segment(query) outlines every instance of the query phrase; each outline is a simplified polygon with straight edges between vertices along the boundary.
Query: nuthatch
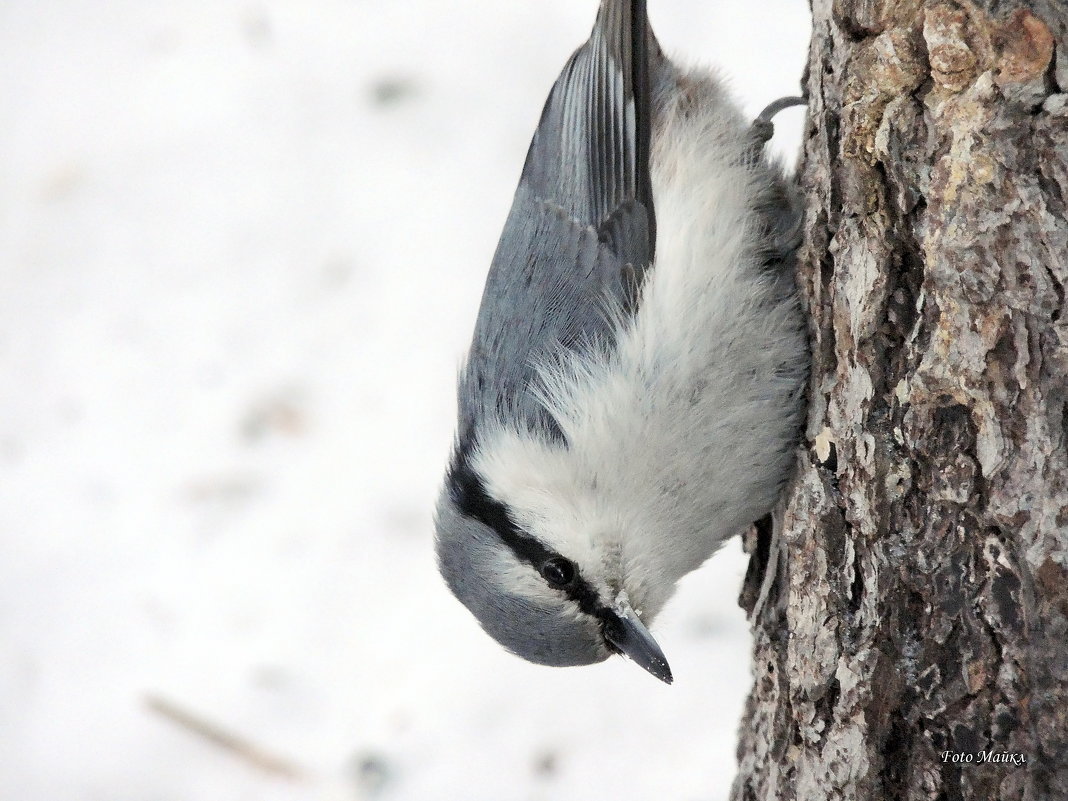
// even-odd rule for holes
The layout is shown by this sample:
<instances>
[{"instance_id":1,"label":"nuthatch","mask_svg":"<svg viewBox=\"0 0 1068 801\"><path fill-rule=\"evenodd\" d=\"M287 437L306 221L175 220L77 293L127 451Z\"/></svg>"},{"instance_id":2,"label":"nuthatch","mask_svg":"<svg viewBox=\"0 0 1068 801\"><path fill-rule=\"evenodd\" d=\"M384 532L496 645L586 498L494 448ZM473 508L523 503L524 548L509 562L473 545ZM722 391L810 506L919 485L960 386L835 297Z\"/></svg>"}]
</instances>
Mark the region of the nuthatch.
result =
<instances>
[{"instance_id":1,"label":"nuthatch","mask_svg":"<svg viewBox=\"0 0 1068 801\"><path fill-rule=\"evenodd\" d=\"M666 659L647 627L669 599L679 579L702 564L722 543L770 511L788 478L804 412L809 352L793 271L801 231L797 191L762 153L780 100L750 126L711 73L680 69L663 55L647 21L643 0L603 0L590 38L568 61L546 101L489 274L468 357L459 377L457 437L436 514L438 564L449 586L494 638L509 650L533 662L558 666L592 664L620 652L666 682L673 680Z\"/></svg>"}]
</instances>

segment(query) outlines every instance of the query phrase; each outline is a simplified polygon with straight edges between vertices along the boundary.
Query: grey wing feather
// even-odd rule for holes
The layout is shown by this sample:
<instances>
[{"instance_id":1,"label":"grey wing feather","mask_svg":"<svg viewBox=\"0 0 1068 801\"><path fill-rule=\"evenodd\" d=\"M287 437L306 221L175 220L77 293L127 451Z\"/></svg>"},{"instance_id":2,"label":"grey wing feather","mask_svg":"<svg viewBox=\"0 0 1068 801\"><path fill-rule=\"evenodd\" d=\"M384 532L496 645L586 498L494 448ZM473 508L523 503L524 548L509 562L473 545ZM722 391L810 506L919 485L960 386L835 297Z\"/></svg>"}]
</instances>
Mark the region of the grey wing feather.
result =
<instances>
[{"instance_id":1,"label":"grey wing feather","mask_svg":"<svg viewBox=\"0 0 1068 801\"><path fill-rule=\"evenodd\" d=\"M566 348L578 348L610 340L614 332L607 309L611 302L623 309L633 309L642 275L654 259L655 223L649 167L651 116L649 84L650 56L660 57L646 19L645 0L603 0L591 37L569 60L549 95L529 151L517 192L488 276L471 350L460 384L460 447L474 438L474 423L486 413L521 419L532 429L559 436L533 391L534 365Z\"/></svg>"}]
</instances>

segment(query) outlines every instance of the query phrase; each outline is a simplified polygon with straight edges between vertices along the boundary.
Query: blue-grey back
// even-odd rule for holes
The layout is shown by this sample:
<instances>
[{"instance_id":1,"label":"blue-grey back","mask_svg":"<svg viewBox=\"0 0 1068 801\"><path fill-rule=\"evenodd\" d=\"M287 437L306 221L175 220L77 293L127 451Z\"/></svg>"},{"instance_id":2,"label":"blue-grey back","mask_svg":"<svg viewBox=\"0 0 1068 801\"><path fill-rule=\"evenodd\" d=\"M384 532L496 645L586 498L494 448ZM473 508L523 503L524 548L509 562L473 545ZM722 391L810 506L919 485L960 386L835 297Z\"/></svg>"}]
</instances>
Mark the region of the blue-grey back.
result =
<instances>
[{"instance_id":1,"label":"blue-grey back","mask_svg":"<svg viewBox=\"0 0 1068 801\"><path fill-rule=\"evenodd\" d=\"M613 334L608 299L625 304L636 289L634 276L621 257L608 248L592 227L580 225L557 205L532 197L522 187L516 198L488 276L471 347L461 379L459 397L461 440L469 426L488 415L524 421L530 429L556 437L555 423L546 416L535 395L535 365L554 357L562 349L579 349L612 339Z\"/></svg>"}]
</instances>

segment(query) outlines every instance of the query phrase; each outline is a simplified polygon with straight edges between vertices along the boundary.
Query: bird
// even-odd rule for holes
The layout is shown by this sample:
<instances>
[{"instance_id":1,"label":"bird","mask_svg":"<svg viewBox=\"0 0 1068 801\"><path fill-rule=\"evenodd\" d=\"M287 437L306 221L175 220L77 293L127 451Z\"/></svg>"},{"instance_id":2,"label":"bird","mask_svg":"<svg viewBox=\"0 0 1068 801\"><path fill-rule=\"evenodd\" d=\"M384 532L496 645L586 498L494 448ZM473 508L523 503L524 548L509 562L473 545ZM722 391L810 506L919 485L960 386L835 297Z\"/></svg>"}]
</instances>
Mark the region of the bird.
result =
<instances>
[{"instance_id":1,"label":"bird","mask_svg":"<svg viewBox=\"0 0 1068 801\"><path fill-rule=\"evenodd\" d=\"M590 665L619 653L670 685L673 673L649 626L671 598L680 578L703 564L723 543L769 513L789 478L804 419L810 355L795 273L803 212L795 182L763 153L775 111L800 100L785 97L750 124L713 71L680 67L664 54L651 28L645 0L602 0L589 39L568 59L545 102L485 284L471 345L460 369L457 388L457 428L435 514L436 559L445 583L488 633L509 651L534 663L556 666Z\"/></svg>"}]
</instances>

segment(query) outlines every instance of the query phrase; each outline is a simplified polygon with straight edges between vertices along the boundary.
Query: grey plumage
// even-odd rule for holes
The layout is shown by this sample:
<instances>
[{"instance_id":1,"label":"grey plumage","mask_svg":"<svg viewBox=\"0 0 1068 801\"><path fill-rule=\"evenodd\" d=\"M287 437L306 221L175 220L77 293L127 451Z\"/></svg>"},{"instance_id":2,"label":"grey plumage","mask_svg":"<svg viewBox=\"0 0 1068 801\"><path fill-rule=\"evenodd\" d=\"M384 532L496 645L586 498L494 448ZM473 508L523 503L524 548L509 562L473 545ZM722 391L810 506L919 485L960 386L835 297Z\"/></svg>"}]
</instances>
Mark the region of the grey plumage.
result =
<instances>
[{"instance_id":1,"label":"grey plumage","mask_svg":"<svg viewBox=\"0 0 1068 801\"><path fill-rule=\"evenodd\" d=\"M630 307L642 272L653 258L655 227L648 161L651 125L645 4L613 1L603 3L590 40L571 56L546 101L489 274L458 396L461 436L486 412L505 409L539 430L555 432L555 426L531 393L534 364L562 349L580 348L613 336L606 300Z\"/></svg>"},{"instance_id":2,"label":"grey plumage","mask_svg":"<svg viewBox=\"0 0 1068 801\"><path fill-rule=\"evenodd\" d=\"M748 127L710 74L681 71L660 52L640 0L603 0L591 37L568 61L546 102L487 281L471 348L459 380L457 441L437 511L437 549L441 570L450 588L500 644L531 661L557 665L588 664L622 652L665 681L672 678L665 659L644 625L664 606L679 577L700 564L727 538L770 509L786 478L802 414L808 354L791 271L800 229L796 192L761 154L768 126Z\"/></svg>"}]
</instances>

